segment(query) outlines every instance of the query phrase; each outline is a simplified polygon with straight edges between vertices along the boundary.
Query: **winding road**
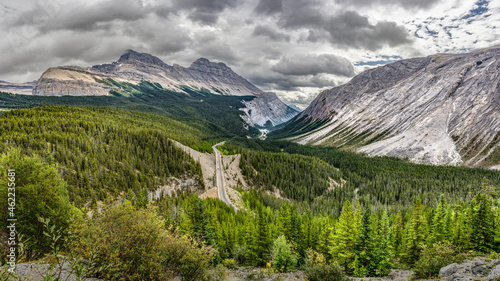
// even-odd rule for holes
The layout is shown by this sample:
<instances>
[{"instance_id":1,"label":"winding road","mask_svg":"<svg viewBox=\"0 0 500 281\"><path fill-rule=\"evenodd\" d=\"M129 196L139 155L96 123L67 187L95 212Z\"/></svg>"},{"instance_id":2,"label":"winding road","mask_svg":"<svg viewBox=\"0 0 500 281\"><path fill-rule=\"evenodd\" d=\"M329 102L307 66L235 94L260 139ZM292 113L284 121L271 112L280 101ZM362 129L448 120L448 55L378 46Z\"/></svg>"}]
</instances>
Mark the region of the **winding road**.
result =
<instances>
[{"instance_id":1,"label":"winding road","mask_svg":"<svg viewBox=\"0 0 500 281\"><path fill-rule=\"evenodd\" d=\"M233 207L236 213L238 210L238 208L232 204L232 203L228 198L225 188L224 183L224 172L221 158L221 154L220 151L216 148L219 144L220 145L224 144L224 141L213 146L212 147L215 153L216 175L216 181L218 196L219 199L224 202L228 205Z\"/></svg>"}]
</instances>

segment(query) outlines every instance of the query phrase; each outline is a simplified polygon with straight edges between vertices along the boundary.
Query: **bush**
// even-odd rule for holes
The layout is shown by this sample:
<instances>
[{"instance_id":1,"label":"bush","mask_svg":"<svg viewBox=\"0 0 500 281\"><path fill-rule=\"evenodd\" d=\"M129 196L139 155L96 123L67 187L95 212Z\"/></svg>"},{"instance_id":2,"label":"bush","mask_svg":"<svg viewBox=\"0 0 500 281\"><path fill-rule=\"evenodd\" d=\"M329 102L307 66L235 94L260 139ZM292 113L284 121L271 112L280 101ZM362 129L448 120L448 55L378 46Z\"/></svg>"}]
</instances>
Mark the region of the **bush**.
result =
<instances>
[{"instance_id":1,"label":"bush","mask_svg":"<svg viewBox=\"0 0 500 281\"><path fill-rule=\"evenodd\" d=\"M349 280L341 268L336 262L332 264L317 264L307 268L304 273L308 281L347 281Z\"/></svg>"},{"instance_id":2,"label":"bush","mask_svg":"<svg viewBox=\"0 0 500 281\"><path fill-rule=\"evenodd\" d=\"M27 259L40 257L52 251L50 239L44 233L45 228L39 218L49 219L51 224L62 230L60 242L67 236L67 229L71 216L79 211L70 204L65 181L60 176L56 167L48 164L44 164L38 156L31 157L23 155L19 150L12 150L0 156L0 201L0 232L5 231L10 223L6 219L15 218L21 223L16 223L16 233L24 237ZM7 198L14 198L7 194L15 192L15 208L12 210L15 217L10 217L9 212L3 211L8 209L10 203ZM16 190L6 188L11 185ZM16 171L9 174L8 169Z\"/></svg>"},{"instance_id":3,"label":"bush","mask_svg":"<svg viewBox=\"0 0 500 281\"><path fill-rule=\"evenodd\" d=\"M246 245L238 245L240 244L233 246L232 254L233 258L240 264L242 264L246 261L247 249Z\"/></svg>"},{"instance_id":4,"label":"bush","mask_svg":"<svg viewBox=\"0 0 500 281\"><path fill-rule=\"evenodd\" d=\"M236 261L233 259L224 259L222 262L222 264L226 267L230 269L234 268L236 264Z\"/></svg>"},{"instance_id":5,"label":"bush","mask_svg":"<svg viewBox=\"0 0 500 281\"><path fill-rule=\"evenodd\" d=\"M71 246L74 256L86 259L90 268L91 277L98 277L116 280L162 280L173 275L180 275L186 280L194 280L198 277L203 275L214 255L212 248L200 246L188 236L179 236L166 229L164 220L157 213L157 208L150 206L136 210L128 200L124 204L112 207L93 219L81 220L75 222L72 227L72 231L78 235Z\"/></svg>"},{"instance_id":6,"label":"bush","mask_svg":"<svg viewBox=\"0 0 500 281\"><path fill-rule=\"evenodd\" d=\"M106 210L95 218L77 222L73 226L73 232L78 234L71 247L75 256L82 257L88 260L95 277L101 277L107 279L148 280L156 280L168 276L168 272L164 270L162 253L166 251L164 242L170 238L164 226L164 222L151 207L144 209L135 210L129 201L125 201L123 205L118 205ZM106 266L105 270L99 270L100 266Z\"/></svg>"},{"instance_id":7,"label":"bush","mask_svg":"<svg viewBox=\"0 0 500 281\"><path fill-rule=\"evenodd\" d=\"M310 248L309 247L306 251L306 253L305 264L306 268L311 267L318 264L324 264L326 263L326 259L323 254L319 253L316 251Z\"/></svg>"},{"instance_id":8,"label":"bush","mask_svg":"<svg viewBox=\"0 0 500 281\"><path fill-rule=\"evenodd\" d=\"M206 278L205 270L209 267L215 256L216 251L210 246L199 245L197 241L186 235L182 236L173 235L167 242L165 256L167 257L165 265L174 273L183 277L183 281L188 281L201 280Z\"/></svg>"},{"instance_id":9,"label":"bush","mask_svg":"<svg viewBox=\"0 0 500 281\"><path fill-rule=\"evenodd\" d=\"M287 242L285 236L281 235L274 242L272 253L272 260L274 269L280 272L287 272L290 267L294 267L296 262L296 258L291 249L291 248Z\"/></svg>"},{"instance_id":10,"label":"bush","mask_svg":"<svg viewBox=\"0 0 500 281\"><path fill-rule=\"evenodd\" d=\"M422 245L422 250L420 258L415 265L414 278L425 279L433 277L437 277L441 268L446 266L452 263L460 263L466 258L466 254L458 252L460 251L454 245L447 241L438 242L429 247L426 245Z\"/></svg>"}]
</instances>

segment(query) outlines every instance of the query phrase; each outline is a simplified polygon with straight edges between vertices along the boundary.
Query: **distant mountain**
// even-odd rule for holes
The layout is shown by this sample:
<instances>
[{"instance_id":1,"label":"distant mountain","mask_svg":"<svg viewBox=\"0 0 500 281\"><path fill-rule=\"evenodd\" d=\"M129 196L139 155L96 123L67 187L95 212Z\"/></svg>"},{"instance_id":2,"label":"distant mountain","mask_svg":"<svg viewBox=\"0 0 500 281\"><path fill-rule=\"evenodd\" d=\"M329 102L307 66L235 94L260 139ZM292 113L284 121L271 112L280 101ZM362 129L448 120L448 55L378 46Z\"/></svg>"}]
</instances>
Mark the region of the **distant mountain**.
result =
<instances>
[{"instance_id":1,"label":"distant mountain","mask_svg":"<svg viewBox=\"0 0 500 281\"><path fill-rule=\"evenodd\" d=\"M293 109L298 112L302 112L303 110L298 107L297 106L293 104L291 104L287 105Z\"/></svg>"},{"instance_id":2,"label":"distant mountain","mask_svg":"<svg viewBox=\"0 0 500 281\"><path fill-rule=\"evenodd\" d=\"M0 80L0 92L7 92L11 93L27 95L31 95L32 91L36 84L36 81L29 82L23 83L12 83Z\"/></svg>"},{"instance_id":3,"label":"distant mountain","mask_svg":"<svg viewBox=\"0 0 500 281\"><path fill-rule=\"evenodd\" d=\"M372 156L384 155L410 159L412 162L451 165L463 164L475 167L491 167L500 164L500 44L493 47L463 54L438 54L426 57L403 60L363 72L355 77L348 83L320 93L307 109L288 123L284 128L276 132L275 135L288 136L295 142L306 144L337 146L353 148Z\"/></svg>"},{"instance_id":4,"label":"distant mountain","mask_svg":"<svg viewBox=\"0 0 500 281\"><path fill-rule=\"evenodd\" d=\"M246 102L247 108L242 114L242 118L249 124L253 126L267 126L280 124L293 118L297 112L285 104L273 93L265 93L236 73L223 63L215 63L203 58L198 59L187 68L177 65L170 66L158 58L152 55L129 50L115 62L86 68L78 67L56 67L47 69L37 82L33 90L33 95L46 96L61 96L65 95L78 96L92 96L109 95L110 91L120 89L117 85L111 82L138 84L142 81L149 81L158 84L167 89L188 94L190 89L196 90L219 95L246 96L253 96L257 98Z\"/></svg>"}]
</instances>

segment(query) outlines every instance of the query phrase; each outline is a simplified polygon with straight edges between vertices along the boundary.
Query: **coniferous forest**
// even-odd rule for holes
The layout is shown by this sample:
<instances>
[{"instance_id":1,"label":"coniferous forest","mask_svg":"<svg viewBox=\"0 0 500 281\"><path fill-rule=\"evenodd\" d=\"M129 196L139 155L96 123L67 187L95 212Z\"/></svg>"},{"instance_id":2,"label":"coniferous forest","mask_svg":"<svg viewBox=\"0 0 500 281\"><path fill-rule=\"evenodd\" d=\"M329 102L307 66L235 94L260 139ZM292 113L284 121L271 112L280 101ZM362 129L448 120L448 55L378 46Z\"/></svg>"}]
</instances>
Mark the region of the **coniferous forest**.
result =
<instances>
[{"instance_id":1,"label":"coniferous forest","mask_svg":"<svg viewBox=\"0 0 500 281\"><path fill-rule=\"evenodd\" d=\"M500 202L497 191L500 181L500 172L460 167L439 167L413 164L403 160L385 157L372 158L336 148L304 146L288 142L237 137L240 133L214 128L206 130L179 119L135 111L102 107L45 106L7 111L0 115L0 186L7 186L13 176L8 171L15 170L17 204L15 212L23 222L19 229L18 262L40 261L69 262L81 277L95 277L107 280L166 280L174 276L182 276L184 280L221 280L222 275L215 276L219 269L237 266L255 266L278 272L302 269L308 280L345 280L345 275L365 277L385 276L394 268L413 269L415 278L437 277L441 267L476 256L498 257L500 250ZM241 154L240 169L250 187L238 189L243 199L239 212L216 199L202 199L197 195L206 190L200 163L184 152L175 142L181 143L201 152L214 153L211 147L225 135L226 142L218 148L225 154ZM151 201L148 194L165 185L172 179L192 179L192 188L178 190ZM7 188L1 188L0 208L8 210ZM2 244L2 264L8 263L9 246ZM1 212L1 228L6 230L8 213ZM19 280L4 270L2 277Z\"/></svg>"}]
</instances>

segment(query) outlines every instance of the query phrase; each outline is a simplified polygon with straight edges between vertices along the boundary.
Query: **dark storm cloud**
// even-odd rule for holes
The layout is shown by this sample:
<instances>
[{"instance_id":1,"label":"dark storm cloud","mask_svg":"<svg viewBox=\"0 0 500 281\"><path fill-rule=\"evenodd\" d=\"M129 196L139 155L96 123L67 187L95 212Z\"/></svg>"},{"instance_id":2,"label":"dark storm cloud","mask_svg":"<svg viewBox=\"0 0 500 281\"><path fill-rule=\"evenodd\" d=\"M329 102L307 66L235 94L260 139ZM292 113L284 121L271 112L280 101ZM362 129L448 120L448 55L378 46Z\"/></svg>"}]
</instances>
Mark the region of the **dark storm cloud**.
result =
<instances>
[{"instance_id":1,"label":"dark storm cloud","mask_svg":"<svg viewBox=\"0 0 500 281\"><path fill-rule=\"evenodd\" d=\"M275 41L285 41L289 42L290 41L290 37L288 34L282 33L268 26L258 25L257 25L254 30L252 34L254 36L264 36L269 38Z\"/></svg>"},{"instance_id":2,"label":"dark storm cloud","mask_svg":"<svg viewBox=\"0 0 500 281\"><path fill-rule=\"evenodd\" d=\"M257 13L262 14L274 14L280 12L282 12L283 6L283 0L260 0L257 6L254 11Z\"/></svg>"},{"instance_id":3,"label":"dark storm cloud","mask_svg":"<svg viewBox=\"0 0 500 281\"><path fill-rule=\"evenodd\" d=\"M288 91L292 91L297 90L302 87L311 87L315 88L334 87L336 84L334 80L326 75L322 74L305 76L297 76L285 75L278 73L256 73L250 74L248 76L249 81L257 85L262 88L268 89Z\"/></svg>"},{"instance_id":4,"label":"dark storm cloud","mask_svg":"<svg viewBox=\"0 0 500 281\"><path fill-rule=\"evenodd\" d=\"M143 5L141 1L135 0L110 0L99 2L93 5L82 2L71 5L62 5L55 1L48 1L53 4L45 6L40 2L31 9L22 13L10 23L14 26L23 26L30 25L35 26L42 32L48 32L56 30L93 31L100 29L104 29L108 30L112 27L108 23L116 21L131 22L144 18L153 13L164 17L168 15L170 8L163 5L152 7L154 6Z\"/></svg>"},{"instance_id":5,"label":"dark storm cloud","mask_svg":"<svg viewBox=\"0 0 500 281\"><path fill-rule=\"evenodd\" d=\"M284 3L283 12L280 16L279 23L281 27L292 29L294 28L309 27L320 27L324 24L325 20L323 15L321 11L323 5L321 1L315 0L300 0L296 1L287 1Z\"/></svg>"},{"instance_id":6,"label":"dark storm cloud","mask_svg":"<svg viewBox=\"0 0 500 281\"><path fill-rule=\"evenodd\" d=\"M410 35L404 26L397 25L395 22L381 21L374 25L370 24L367 17L361 15L354 11L348 11L329 19L325 24L324 28L331 36L330 40L334 44L341 46L362 49L366 49L374 51L381 48L386 44L392 47L405 44L411 43Z\"/></svg>"},{"instance_id":7,"label":"dark storm cloud","mask_svg":"<svg viewBox=\"0 0 500 281\"><path fill-rule=\"evenodd\" d=\"M366 16L361 15L355 11L346 11L330 15L325 15L322 10L325 8L320 1L291 1L286 3L284 10L278 22L281 27L290 30L304 28L309 30L309 35L306 39L311 42L318 42L329 40L331 44L342 47L349 48L366 49L374 51L381 48L386 45L395 46L411 43L410 35L404 26L388 21L380 21L375 24L371 24Z\"/></svg>"},{"instance_id":8,"label":"dark storm cloud","mask_svg":"<svg viewBox=\"0 0 500 281\"><path fill-rule=\"evenodd\" d=\"M188 18L193 21L202 23L203 24L216 24L220 15L225 9L229 8L233 8L239 5L241 0L173 0L173 8L176 10L183 10L188 11Z\"/></svg>"},{"instance_id":9,"label":"dark storm cloud","mask_svg":"<svg viewBox=\"0 0 500 281\"><path fill-rule=\"evenodd\" d=\"M421 9L426 9L431 7L440 2L441 1L435 0L336 0L337 3L342 4L349 6L363 7L367 7L375 5L397 5L402 7L406 9L412 9L416 8Z\"/></svg>"},{"instance_id":10,"label":"dark storm cloud","mask_svg":"<svg viewBox=\"0 0 500 281\"><path fill-rule=\"evenodd\" d=\"M334 55L326 54L322 54L320 55L307 55L299 57L289 58L282 58L277 64L272 67L273 71L286 75L302 76L309 75L315 75L323 73L348 77L352 77L354 74L354 68L350 61L345 58Z\"/></svg>"}]
</instances>

